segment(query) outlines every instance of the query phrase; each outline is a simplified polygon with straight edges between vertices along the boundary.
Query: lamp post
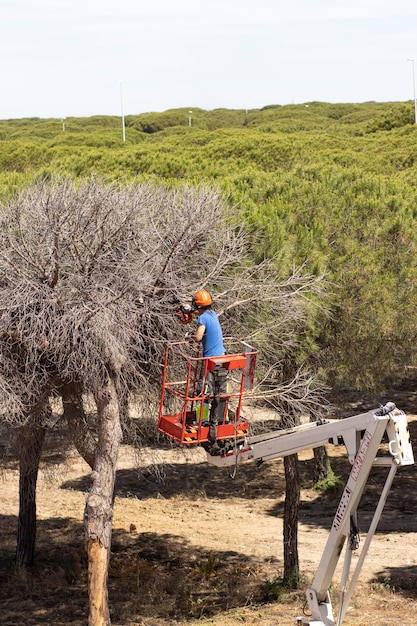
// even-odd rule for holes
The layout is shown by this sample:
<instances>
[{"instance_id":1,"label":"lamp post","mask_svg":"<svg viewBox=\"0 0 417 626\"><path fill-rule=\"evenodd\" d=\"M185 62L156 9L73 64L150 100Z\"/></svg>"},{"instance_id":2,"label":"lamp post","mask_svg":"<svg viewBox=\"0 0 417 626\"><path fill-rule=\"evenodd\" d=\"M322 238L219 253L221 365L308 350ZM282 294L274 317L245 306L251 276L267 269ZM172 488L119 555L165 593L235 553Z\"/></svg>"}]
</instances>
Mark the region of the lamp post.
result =
<instances>
[{"instance_id":1,"label":"lamp post","mask_svg":"<svg viewBox=\"0 0 417 626\"><path fill-rule=\"evenodd\" d=\"M415 71L414 67L415 63L415 59L413 58L407 58L407 61L410 61L412 64L412 70L413 86L413 90L414 110L414 114L415 124L417 124L417 105L416 96L415 75Z\"/></svg>"},{"instance_id":2,"label":"lamp post","mask_svg":"<svg viewBox=\"0 0 417 626\"><path fill-rule=\"evenodd\" d=\"M120 97L121 111L122 131L122 139L124 143L126 141L125 124L124 114L123 97L123 85L122 81L119 81L120 87Z\"/></svg>"}]
</instances>

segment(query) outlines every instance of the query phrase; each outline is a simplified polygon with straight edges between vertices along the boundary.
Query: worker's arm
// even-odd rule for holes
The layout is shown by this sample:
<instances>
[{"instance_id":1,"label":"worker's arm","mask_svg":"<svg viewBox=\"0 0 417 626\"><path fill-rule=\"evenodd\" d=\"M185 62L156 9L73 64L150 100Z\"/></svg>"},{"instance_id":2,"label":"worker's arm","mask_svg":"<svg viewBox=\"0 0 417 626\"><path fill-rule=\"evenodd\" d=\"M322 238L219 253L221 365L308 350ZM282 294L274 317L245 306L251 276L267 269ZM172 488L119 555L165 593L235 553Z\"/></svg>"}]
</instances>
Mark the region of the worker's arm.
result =
<instances>
[{"instance_id":1,"label":"worker's arm","mask_svg":"<svg viewBox=\"0 0 417 626\"><path fill-rule=\"evenodd\" d=\"M201 324L198 324L197 329L193 337L195 341L200 342L201 342L205 331L205 325Z\"/></svg>"}]
</instances>

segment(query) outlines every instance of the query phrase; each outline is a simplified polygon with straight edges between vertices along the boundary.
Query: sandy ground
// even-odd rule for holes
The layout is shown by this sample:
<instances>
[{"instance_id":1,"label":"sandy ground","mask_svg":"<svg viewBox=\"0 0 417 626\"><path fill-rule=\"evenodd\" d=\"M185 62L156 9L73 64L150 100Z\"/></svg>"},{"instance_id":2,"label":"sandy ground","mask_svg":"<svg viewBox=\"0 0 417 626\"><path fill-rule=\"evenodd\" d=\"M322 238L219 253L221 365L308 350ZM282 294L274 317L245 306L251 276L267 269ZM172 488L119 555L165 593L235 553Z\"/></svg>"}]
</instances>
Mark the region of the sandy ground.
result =
<instances>
[{"instance_id":1,"label":"sandy ground","mask_svg":"<svg viewBox=\"0 0 417 626\"><path fill-rule=\"evenodd\" d=\"M128 446L123 446L118 467L113 527L114 536L109 585L113 624L121 626L197 623L236 625L243 622L265 626L294 624L303 607L303 592L273 601L271 596L272 582L283 573L282 526L284 495L283 462L280 458L257 467L252 463L239 467L234 477L226 470L207 465L202 448L157 450L144 448L139 456ZM28 579L14 573L12 565L18 513L18 471L11 461L1 475L0 528L1 538L0 603L3 607L0 623L6 626L53 624L57 626L86 624L86 573L83 540L82 517L89 481L89 468L59 436L51 439L39 477L37 506L39 565ZM360 581L344 624L354 626L369 624L411 626L417 623L417 469L412 465L399 471L360 577ZM300 468L303 485L299 532L300 570L307 586L311 580L320 560L340 496L319 494L312 487L313 452L300 453ZM361 504L359 522L361 531L365 531L370 520L386 469L379 468L372 473ZM328 446L335 474L346 478L350 469L343 447ZM409 412L411 438L417 441L417 418ZM335 580L336 590L341 571L338 565ZM181 587L180 600L172 591ZM414 401L414 396L404 399L404 405ZM354 566L360 551L354 553Z\"/></svg>"}]
</instances>

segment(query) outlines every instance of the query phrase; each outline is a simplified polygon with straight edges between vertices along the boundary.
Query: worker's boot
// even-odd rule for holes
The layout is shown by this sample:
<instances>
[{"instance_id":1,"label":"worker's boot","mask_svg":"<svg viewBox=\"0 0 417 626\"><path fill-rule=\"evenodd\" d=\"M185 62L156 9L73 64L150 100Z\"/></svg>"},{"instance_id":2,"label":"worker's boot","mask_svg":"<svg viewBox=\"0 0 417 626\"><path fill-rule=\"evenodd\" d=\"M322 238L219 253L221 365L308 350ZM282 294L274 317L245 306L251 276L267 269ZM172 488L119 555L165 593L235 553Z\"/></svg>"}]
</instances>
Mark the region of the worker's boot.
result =
<instances>
[{"instance_id":1,"label":"worker's boot","mask_svg":"<svg viewBox=\"0 0 417 626\"><path fill-rule=\"evenodd\" d=\"M218 395L216 392L216 386L214 392L214 396L211 403L209 419L209 440L210 444L214 444L217 439L217 434L218 412L218 408L219 400Z\"/></svg>"},{"instance_id":2,"label":"worker's boot","mask_svg":"<svg viewBox=\"0 0 417 626\"><path fill-rule=\"evenodd\" d=\"M217 438L217 429L216 424L212 423L209 423L209 441L212 445L213 444L216 442Z\"/></svg>"}]
</instances>

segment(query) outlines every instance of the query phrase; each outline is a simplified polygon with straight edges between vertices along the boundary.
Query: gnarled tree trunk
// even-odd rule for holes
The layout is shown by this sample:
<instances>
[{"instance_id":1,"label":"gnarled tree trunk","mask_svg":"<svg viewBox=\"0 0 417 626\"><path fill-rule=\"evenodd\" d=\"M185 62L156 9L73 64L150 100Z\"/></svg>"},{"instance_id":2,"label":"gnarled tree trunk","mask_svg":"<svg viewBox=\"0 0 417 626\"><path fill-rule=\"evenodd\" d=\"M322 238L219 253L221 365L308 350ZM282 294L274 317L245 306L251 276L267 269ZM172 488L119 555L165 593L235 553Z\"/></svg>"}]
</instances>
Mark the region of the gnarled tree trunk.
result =
<instances>
[{"instance_id":1,"label":"gnarled tree trunk","mask_svg":"<svg viewBox=\"0 0 417 626\"><path fill-rule=\"evenodd\" d=\"M88 626L110 626L107 586L108 570L111 542L114 487L119 449L122 437L118 401L115 381L110 378L103 386L95 391L94 395L97 407L98 439L94 469L92 476L93 483L86 503L84 521L88 558L89 612Z\"/></svg>"},{"instance_id":2,"label":"gnarled tree trunk","mask_svg":"<svg viewBox=\"0 0 417 626\"><path fill-rule=\"evenodd\" d=\"M61 388L61 393L63 405L63 414L67 421L71 438L78 452L92 469L94 468L97 444L89 428L86 417L83 402L81 386L74 383L70 383Z\"/></svg>"}]
</instances>

